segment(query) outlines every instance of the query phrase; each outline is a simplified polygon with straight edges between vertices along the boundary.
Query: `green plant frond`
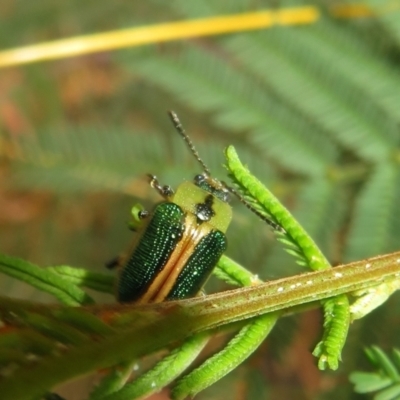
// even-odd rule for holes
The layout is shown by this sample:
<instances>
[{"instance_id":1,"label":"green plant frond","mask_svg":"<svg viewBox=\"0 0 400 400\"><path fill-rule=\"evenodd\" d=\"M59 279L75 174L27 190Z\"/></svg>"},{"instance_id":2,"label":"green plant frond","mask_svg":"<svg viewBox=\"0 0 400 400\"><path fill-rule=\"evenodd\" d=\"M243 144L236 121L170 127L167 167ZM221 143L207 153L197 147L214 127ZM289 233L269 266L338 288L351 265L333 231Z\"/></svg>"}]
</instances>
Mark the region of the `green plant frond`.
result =
<instances>
[{"instance_id":1,"label":"green plant frond","mask_svg":"<svg viewBox=\"0 0 400 400\"><path fill-rule=\"evenodd\" d=\"M266 238L265 235L256 234L252 234L242 227L238 235L233 236L233 245L236 246L236 239L238 248L234 247L240 258L240 252L249 253L257 248L261 250L260 247L264 247L264 251L262 251L262 255L266 255L269 253L265 251ZM307 266L307 260L304 254L303 249L299 248L298 242L290 235L286 232L282 232L276 229L274 232L278 241L284 244L284 248L287 253L296 258L296 263L303 266ZM231 178L239 188L244 199L253 209L257 211L259 215L271 221L276 225L280 225L276 216L258 203L252 195L242 186L240 184L232 174ZM263 222L259 217L260 221L262 223Z\"/></svg>"},{"instance_id":2,"label":"green plant frond","mask_svg":"<svg viewBox=\"0 0 400 400\"><path fill-rule=\"evenodd\" d=\"M399 365L396 359L398 354L398 350L393 348L393 355L394 363L384 351L377 346L372 346L365 350L368 358L376 369L376 372L366 372L356 371L350 374L350 380L355 386L354 391L358 393L364 393L377 392L374 397L374 399L381 400L395 400L399 398L400 394L400 376Z\"/></svg>"},{"instance_id":3,"label":"green plant frond","mask_svg":"<svg viewBox=\"0 0 400 400\"><path fill-rule=\"evenodd\" d=\"M193 362L209 341L211 334L207 332L202 332L189 338L182 344L172 351L152 368L132 381L120 387L110 387L113 382L109 379L105 379L100 385L98 385L91 395L90 400L111 400L140 399L151 395L160 391L180 375ZM119 381L122 367L118 366L113 375L115 383ZM128 363L127 378L128 378L132 369L132 365Z\"/></svg>"},{"instance_id":4,"label":"green plant frond","mask_svg":"<svg viewBox=\"0 0 400 400\"><path fill-rule=\"evenodd\" d=\"M374 363L376 367L382 370L382 372L392 380L400 380L400 375L398 370L394 363L390 359L386 353L380 348L377 346L372 346L366 349L365 351L370 361Z\"/></svg>"},{"instance_id":5,"label":"green plant frond","mask_svg":"<svg viewBox=\"0 0 400 400\"><path fill-rule=\"evenodd\" d=\"M241 0L233 0L229 2L221 3L217 3L207 0L197 3L193 7L188 3L183 0L174 0L170 3L173 9L189 18L197 18L200 16L226 15L240 13L248 10L245 3ZM265 4L255 4L253 9L265 8Z\"/></svg>"},{"instance_id":6,"label":"green plant frond","mask_svg":"<svg viewBox=\"0 0 400 400\"><path fill-rule=\"evenodd\" d=\"M0 255L0 272L7 275L25 282L28 284L52 295L65 304L73 306L84 304L90 304L94 302L86 293L76 286L63 279L51 270L45 270L33 264L23 260L4 255Z\"/></svg>"},{"instance_id":7,"label":"green plant frond","mask_svg":"<svg viewBox=\"0 0 400 400\"><path fill-rule=\"evenodd\" d=\"M229 275L222 269L217 267L214 269L213 274L214 276L230 285L235 286L240 286L240 284L236 278Z\"/></svg>"},{"instance_id":8,"label":"green plant frond","mask_svg":"<svg viewBox=\"0 0 400 400\"><path fill-rule=\"evenodd\" d=\"M324 60L317 52L313 57L314 62L310 65L309 55L310 50L307 44L307 36L303 38L303 32L312 32L315 27L302 27L301 29L291 28L257 33L251 38L245 35L228 40L227 45L231 53L240 57L240 61L251 71L257 75L289 104L312 120L321 132L327 134L341 142L346 147L367 160L378 161L389 157L393 144L393 136L397 131L396 120L390 121L384 113L379 113L379 108L374 112L377 106L370 98L365 96L362 85L353 86L343 78L337 70L332 71L332 65L337 65L331 60ZM304 40L304 46L298 46L298 40ZM383 134L388 130L395 131L392 135ZM337 54L333 48L331 58ZM365 103L359 98L366 98ZM317 31L313 36L319 36ZM259 55L265 53L265 58ZM388 128L382 129L382 125ZM380 115L380 120L376 117Z\"/></svg>"},{"instance_id":9,"label":"green plant frond","mask_svg":"<svg viewBox=\"0 0 400 400\"><path fill-rule=\"evenodd\" d=\"M251 215L250 211L241 204L234 204L234 219L228 233L229 246L226 254L243 265L246 265L254 274L258 274L264 278L271 277L271 266L267 261L271 251L277 244L274 237L274 234L268 226L261 220L255 216ZM274 268L280 268L281 264L276 264Z\"/></svg>"},{"instance_id":10,"label":"green plant frond","mask_svg":"<svg viewBox=\"0 0 400 400\"><path fill-rule=\"evenodd\" d=\"M389 386L392 382L390 378L384 377L374 373L354 372L350 376L350 382L355 385L354 390L357 393L369 393L375 391L380 390Z\"/></svg>"},{"instance_id":11,"label":"green plant frond","mask_svg":"<svg viewBox=\"0 0 400 400\"><path fill-rule=\"evenodd\" d=\"M228 343L224 348L205 361L205 362L185 376L179 379L172 391L172 398L176 400L192 397L218 381L234 369L250 356L259 346L265 339L271 331L280 316L280 312L276 312L259 316L249 321ZM249 286L261 283L259 279L250 272L225 256L222 256L217 265L217 274L229 282L233 282L241 286Z\"/></svg>"},{"instance_id":12,"label":"green plant frond","mask_svg":"<svg viewBox=\"0 0 400 400\"><path fill-rule=\"evenodd\" d=\"M400 280L396 277L391 281L383 284L379 284L366 290L361 291L357 291L351 294L355 299L350 308L352 320L359 319L365 316L385 302L394 292L400 289Z\"/></svg>"},{"instance_id":13,"label":"green plant frond","mask_svg":"<svg viewBox=\"0 0 400 400\"><path fill-rule=\"evenodd\" d=\"M188 397L194 397L196 394L210 386L230 372L248 358L265 339L274 326L279 316L279 313L270 313L256 318L241 329L239 333L227 344L225 348L205 361L202 365L178 381L172 392L172 399L177 400L182 400Z\"/></svg>"},{"instance_id":14,"label":"green plant frond","mask_svg":"<svg viewBox=\"0 0 400 400\"><path fill-rule=\"evenodd\" d=\"M346 211L345 200L341 186L334 181L326 178L310 180L301 190L298 199L298 203L294 213L296 217L302 224L309 234L316 238L319 246L331 260L337 250L335 247L337 236Z\"/></svg>"},{"instance_id":15,"label":"green plant frond","mask_svg":"<svg viewBox=\"0 0 400 400\"><path fill-rule=\"evenodd\" d=\"M398 400L400 396L400 382L380 391L380 393L375 396L375 400Z\"/></svg>"},{"instance_id":16,"label":"green plant frond","mask_svg":"<svg viewBox=\"0 0 400 400\"><path fill-rule=\"evenodd\" d=\"M157 169L161 169L161 165L165 166L166 151L158 137L153 134L143 132L134 133L127 130L109 130L90 127L75 127L69 131L65 130L56 131L48 129L42 131L37 134L37 138L23 138L17 143L19 161L18 168L14 168L16 184L30 187L34 184L38 186L60 191L98 189L108 189L126 192L130 190L134 177L143 178L148 171L147 167L150 163Z\"/></svg>"},{"instance_id":17,"label":"green plant frond","mask_svg":"<svg viewBox=\"0 0 400 400\"><path fill-rule=\"evenodd\" d=\"M398 253L369 260L371 264L367 272L363 261L342 267L340 277L350 278L351 285L345 279L336 284L333 272L329 269L311 275L287 278L286 284L282 281L255 285L235 293L184 300L185 303L166 302L151 306L105 305L86 307L52 306L0 297L0 319L6 329L2 329L0 337L0 350L3 344L10 350L10 343L17 347L24 341L29 354L38 355L33 360L29 358L18 364L5 378L0 381L0 388L3 400L30 400L34 394L39 395L44 389L66 379L101 368L110 367L167 347L197 332L218 329L225 326L228 330L238 326L244 328L232 341L232 352L223 352L218 360L225 359L224 365L216 364L214 371L217 375L223 370L228 371L240 362L257 347L266 328L272 324L282 309L320 299L326 302L333 301L333 307L327 307L332 321L341 310L337 309L336 299L341 299L346 291L360 289L371 286L379 277L386 279L399 271ZM252 282L252 275L242 269L234 273L235 279L241 282ZM0 357L6 357L6 363L14 362L18 354L4 352ZM231 275L230 269L235 270L235 262L224 266L225 272ZM207 372L204 382L213 382L215 378ZM328 352L328 364L332 367L334 354ZM21 379L29 384L29 388L20 385ZM272 302L266 301L269 295ZM252 329L252 323L258 321ZM340 335L335 327L335 334ZM330 287L327 291L327 281ZM336 286L336 292L331 286Z\"/></svg>"},{"instance_id":18,"label":"green plant frond","mask_svg":"<svg viewBox=\"0 0 400 400\"><path fill-rule=\"evenodd\" d=\"M157 173L164 184L178 185L182 180L182 165L187 165L188 169L184 176L188 181L201 170L187 150L172 126L165 133L161 131L157 134L140 131L114 128L109 129L82 126L59 129L44 129L38 132L36 137L22 137L16 144L18 157L13 169L14 178L10 184L22 187L51 189L59 192L96 190L101 189L124 192L134 191L134 178L147 182L145 175L149 173ZM211 146L199 142L196 146L200 154L211 169L213 176L223 176L222 157L220 141ZM272 168L266 168L264 159L249 149L244 149L244 154L248 154L253 168L259 172L262 179L269 180L273 175Z\"/></svg>"},{"instance_id":19,"label":"green plant frond","mask_svg":"<svg viewBox=\"0 0 400 400\"><path fill-rule=\"evenodd\" d=\"M143 198L157 193L148 188L145 173L156 173L161 183L176 187L184 180L190 180L200 169L170 125L164 111L174 108L214 177L225 181L221 148L234 144L254 175L287 204L328 260L334 260L353 259L400 248L400 198L399 149L400 142L399 14L396 4L371 0L366 3L377 12L366 18L335 19L326 3L311 2L322 13L317 23L295 27L275 26L270 29L147 46L140 49L45 63L4 71L0 107L1 131L0 154L6 161L1 170L3 187L27 198L30 205L36 201L25 189L46 188L60 193L55 211L47 203L37 225L32 218L13 230L2 219L9 212L6 204L0 222L4 229L1 241L8 252L18 252L18 245L35 250L34 258L71 255L73 263L86 264L78 257L85 251L97 260L119 252L124 229L121 203L111 201L106 211L99 209L90 239L84 230L77 235L58 215L62 205L72 201L68 192L110 190ZM167 321L154 310L142 316L125 314L121 305L104 308L112 313L101 314L104 306L72 307L92 300L80 287L111 293L114 277L93 274L63 266L45 269L21 261L0 266L2 272L52 294L69 307L39 306L32 303L9 307L0 326L0 399L34 398L26 387L36 390L38 400L54 384L79 374L105 367L114 368L91 398L109 396L110 400L156 391L185 371L210 336L223 330L223 324L183 342L193 331L182 332L186 321L177 318ZM190 2L183 0L117 3L73 0L66 2L9 0L0 6L0 45L1 49L63 37L157 23L261 10L273 10L309 3L302 1L279 2L242 0ZM306 291L313 285L303 279L304 269L294 265L293 259L307 268L313 255L299 246L299 235L281 236L271 252L272 229L233 199L233 222L228 230L228 254L253 270L249 273L223 256L215 273L220 279L237 286L257 284L259 275L268 280L301 272L290 284L281 283L265 296L257 295L269 306L282 291L287 294L278 311L290 304L291 291L300 281ZM192 393L214 382L245 359L265 337L267 324L257 331L255 322L269 322L266 315L227 329L242 329L222 352L182 378L174 392ZM350 320L346 294L324 299L324 335L314 351L321 369L337 367ZM376 400L399 399L400 351L394 350L392 358L373 348L370 352L377 368L375 373L353 373L357 393L376 391ZM164 348L175 349L160 364L136 381L136 392L121 391L134 365L127 354L139 357ZM357 293L350 317L355 318L354 307L362 317L374 301L372 295L381 293L380 302L398 288L397 279L380 281L379 277ZM357 323L364 340L379 332L378 313ZM238 370L238 382L221 383L232 391L240 387L239 398L252 383L244 366ZM264 385L273 360L261 356L254 364L267 363L258 369ZM331 289L336 279L334 268L319 286ZM209 314L218 306L229 314L227 303L207 303ZM274 214L264 210L245 192L246 198L265 215L274 219ZM78 81L79 88L70 99L70 83ZM246 310L254 299L250 296L239 306ZM94 70L93 81L86 88L84 80ZM283 247L290 252L281 257L273 255ZM350 357L347 353L342 372L346 373ZM395 339L397 327L392 324L389 335ZM95 120L108 125L98 127L89 126ZM280 385L271 379L271 394ZM136 324L150 324L138 333ZM204 297L188 300L188 312L192 304ZM1 311L10 299L0 299ZM9 122L9 106L16 111ZM92 207L89 195L83 207ZM15 234L15 249L8 250ZM198 312L196 320L209 318ZM171 311L165 303L158 310ZM261 392L253 389L256 400ZM287 330L296 335L296 327Z\"/></svg>"},{"instance_id":20,"label":"green plant frond","mask_svg":"<svg viewBox=\"0 0 400 400\"><path fill-rule=\"evenodd\" d=\"M277 172L273 166L265 156L254 148L252 147L242 146L240 151L243 158L247 160L247 164L249 168L253 171L255 175L259 177L271 187L275 187L279 182ZM220 156L222 147L219 147ZM224 171L226 175L226 168L224 168ZM223 152L222 157L223 159Z\"/></svg>"},{"instance_id":21,"label":"green plant frond","mask_svg":"<svg viewBox=\"0 0 400 400\"><path fill-rule=\"evenodd\" d=\"M22 0L17 0L15 4L18 12L14 12L5 5L0 20L0 48L7 48L47 40L51 38L57 39L67 36L71 36L135 25L143 25L165 20L171 13L165 14L165 9L161 3L157 9L146 5L148 3L137 4L125 3L119 4L119 7L107 2L100 4L93 0L89 0L84 3L74 0L65 3L61 2L54 3L50 0L44 0L38 3L25 4ZM112 15L112 21L108 21L105 16Z\"/></svg>"},{"instance_id":22,"label":"green plant frond","mask_svg":"<svg viewBox=\"0 0 400 400\"><path fill-rule=\"evenodd\" d=\"M391 221L389 227L389 231L387 247L390 250L399 248L400 228L400 216L398 212L393 208L392 209L393 214L391 216ZM397 163L397 172L396 176L395 189L394 198L398 201L400 198L400 178L399 167Z\"/></svg>"},{"instance_id":23,"label":"green plant frond","mask_svg":"<svg viewBox=\"0 0 400 400\"><path fill-rule=\"evenodd\" d=\"M191 4L187 2L178 0L173 0L169 2L169 7L181 15L185 15L188 18L203 18L213 16L215 16L215 11L213 7L206 1L191 3ZM164 2L161 0L151 0L152 3L158 4Z\"/></svg>"},{"instance_id":24,"label":"green plant frond","mask_svg":"<svg viewBox=\"0 0 400 400\"><path fill-rule=\"evenodd\" d=\"M376 17L379 24L380 24L386 35L388 35L397 47L398 49L400 46L400 32L399 13L399 9L397 4L391 7L390 3L371 0L366 2L372 9L376 11Z\"/></svg>"},{"instance_id":25,"label":"green plant frond","mask_svg":"<svg viewBox=\"0 0 400 400\"><path fill-rule=\"evenodd\" d=\"M193 371L179 379L172 389L172 399L183 399L190 395L192 396L203 390L223 377L234 369L253 353L270 332L279 316L279 312L256 317L246 324L223 349L208 359ZM139 377L133 382L127 385L117 393L110 395L109 400L129 398L138 398L160 390L183 372L192 362L211 337L211 331L195 335L184 342L180 347L176 349L147 372ZM216 275L224 278L224 280L241 286L249 286L262 282L247 270L223 255L216 269Z\"/></svg>"},{"instance_id":26,"label":"green plant frond","mask_svg":"<svg viewBox=\"0 0 400 400\"><path fill-rule=\"evenodd\" d=\"M227 167L238 187L257 203L265 210L266 214L271 216L273 222L278 224L282 229L278 231L280 236L284 236L287 241L292 242L289 251L293 255L300 258L300 262L313 270L330 269L331 265L309 235L287 210L262 183L247 170L240 161L233 147L231 145L226 151ZM322 370L326 368L337 369L350 324L350 311L348 298L345 294L323 301L324 313L324 331L322 340L317 345L313 354L319 358L318 366Z\"/></svg>"},{"instance_id":27,"label":"green plant frond","mask_svg":"<svg viewBox=\"0 0 400 400\"><path fill-rule=\"evenodd\" d=\"M312 354L319 358L318 363L318 367L320 370L324 370L328 368L335 370L338 368L342 350L346 340L351 320L350 315L350 311L348 297L345 295L341 295L323 302L324 310L324 330L322 339L316 346Z\"/></svg>"},{"instance_id":28,"label":"green plant frond","mask_svg":"<svg viewBox=\"0 0 400 400\"><path fill-rule=\"evenodd\" d=\"M290 250L296 249L296 254L301 254L309 267L314 270L322 269L331 267L329 263L319 249L305 231L289 212L263 184L255 177L250 172L241 162L233 146L229 146L226 151L227 167L232 179L239 188L245 199L260 212L281 228L276 230L280 237L284 237L286 241L291 243Z\"/></svg>"},{"instance_id":29,"label":"green plant frond","mask_svg":"<svg viewBox=\"0 0 400 400\"><path fill-rule=\"evenodd\" d=\"M219 275L224 276L226 281L238 286L249 286L263 282L259 278L243 267L226 256L222 256L217 265L215 273Z\"/></svg>"},{"instance_id":30,"label":"green plant frond","mask_svg":"<svg viewBox=\"0 0 400 400\"><path fill-rule=\"evenodd\" d=\"M400 231L393 232L393 218L396 222L397 211L400 200L397 186L399 181L399 168L394 164L385 163L375 167L370 177L366 182L357 199L356 205L347 243L346 254L346 259L348 260L371 256L389 249L390 238L393 234L398 249L398 239L400 236Z\"/></svg>"},{"instance_id":31,"label":"green plant frond","mask_svg":"<svg viewBox=\"0 0 400 400\"><path fill-rule=\"evenodd\" d=\"M68 281L78 286L90 288L97 291L108 293L114 293L114 285L115 277L110 275L88 271L87 269L70 267L71 266L61 265L63 266L47 267L47 270L54 272L61 276L63 279Z\"/></svg>"},{"instance_id":32,"label":"green plant frond","mask_svg":"<svg viewBox=\"0 0 400 400\"><path fill-rule=\"evenodd\" d=\"M398 349L394 348L393 351L393 361L396 366L397 369L400 370L400 351Z\"/></svg>"},{"instance_id":33,"label":"green plant frond","mask_svg":"<svg viewBox=\"0 0 400 400\"><path fill-rule=\"evenodd\" d=\"M267 91L241 71L230 66L218 57L208 51L183 46L179 56L150 57L132 62L127 57L123 61L128 67L133 69L154 84L171 93L185 103L201 111L213 111L212 121L218 126L232 133L240 133L248 130L248 139L250 143L288 169L306 174L321 174L332 157L332 147L326 137L327 146L321 144L321 137L316 143L312 140L308 140L309 135L317 136L314 132L314 126L307 125L307 121L292 110L281 106L278 99L268 95ZM290 157L285 157L281 154L290 154Z\"/></svg>"},{"instance_id":34,"label":"green plant frond","mask_svg":"<svg viewBox=\"0 0 400 400\"><path fill-rule=\"evenodd\" d=\"M125 181L120 174L114 174L107 170L104 170L98 167L90 167L86 165L71 165L58 166L50 168L39 166L29 167L25 165L17 167L13 172L13 186L21 188L42 189L55 191L59 193L76 192L85 192L91 190L105 190L124 192L126 191L125 187L129 187L130 180Z\"/></svg>"},{"instance_id":35,"label":"green plant frond","mask_svg":"<svg viewBox=\"0 0 400 400\"><path fill-rule=\"evenodd\" d=\"M274 41L281 45L292 55L296 58L298 63L310 69L321 81L325 81L345 101L370 125L375 126L375 137L369 137L370 140L384 140L394 143L398 143L398 131L396 124L400 118L397 112L397 108L400 104L400 97L395 88L400 82L392 64L386 59L381 57L373 46L366 46L365 42L353 35L342 26L328 19L324 19L319 23L296 32L293 28L274 34ZM313 55L313 63L306 56L306 47Z\"/></svg>"},{"instance_id":36,"label":"green plant frond","mask_svg":"<svg viewBox=\"0 0 400 400\"><path fill-rule=\"evenodd\" d=\"M354 90L353 96L350 92L349 97L356 97L352 101L357 102L361 111L372 113L370 118L376 118L375 125L381 124L380 136L390 141L398 142L398 130L394 123L398 122L400 118L397 111L400 104L400 95L396 88L400 80L390 60L381 56L371 43L366 42L364 37L359 37L352 31L347 30L344 26L324 18L323 23L316 24L310 29L304 29L299 39L302 46L309 46L310 50L316 57L315 72L319 71L319 75L326 73L321 67L327 67L328 62L332 65L326 72L330 81L341 83L341 87L346 86ZM298 51L299 56L306 56L304 52ZM336 57L340 53L340 58ZM314 64L310 63L312 68Z\"/></svg>"}]
</instances>

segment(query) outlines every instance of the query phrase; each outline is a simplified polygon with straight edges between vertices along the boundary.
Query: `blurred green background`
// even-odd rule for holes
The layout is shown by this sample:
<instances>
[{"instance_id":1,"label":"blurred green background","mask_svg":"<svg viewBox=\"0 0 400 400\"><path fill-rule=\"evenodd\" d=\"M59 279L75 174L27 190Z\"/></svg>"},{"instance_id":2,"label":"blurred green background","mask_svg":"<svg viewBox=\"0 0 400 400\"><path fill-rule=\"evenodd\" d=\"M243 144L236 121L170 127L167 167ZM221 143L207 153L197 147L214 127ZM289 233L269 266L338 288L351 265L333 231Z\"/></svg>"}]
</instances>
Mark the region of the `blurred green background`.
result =
<instances>
[{"instance_id":1,"label":"blurred green background","mask_svg":"<svg viewBox=\"0 0 400 400\"><path fill-rule=\"evenodd\" d=\"M66 37L170 21L185 20L290 6L314 5L322 11L317 23L172 42L4 69L0 69L0 251L44 266L65 264L104 271L104 262L125 250L133 234L127 229L132 204L139 201L149 208L160 198L149 186L144 174L155 173L163 184L175 186L199 172L198 167L170 123L165 111L174 109L215 177L225 180L223 149L232 143L243 161L294 213L335 265L400 249L400 65L400 13L396 4L379 1L363 2L378 12L368 17L336 18L329 12L332 2L234 0L217 5L215 1L188 2L183 0L163 1L41 1L1 0L0 5L0 50ZM347 377L350 371L364 367L363 345L378 344L387 349L399 345L399 296L394 296L382 307L352 326L341 366L338 372L318 372L310 352L320 335L321 317L319 311L281 320L269 339L245 364L197 398L218 399L228 398L245 399L361 399L366 397L354 394ZM234 200L234 220L228 232L229 255L265 280L302 272L274 240L270 229ZM2 276L0 284L1 294L43 301L48 298L15 281ZM208 291L221 290L214 279L208 285Z\"/></svg>"}]
</instances>

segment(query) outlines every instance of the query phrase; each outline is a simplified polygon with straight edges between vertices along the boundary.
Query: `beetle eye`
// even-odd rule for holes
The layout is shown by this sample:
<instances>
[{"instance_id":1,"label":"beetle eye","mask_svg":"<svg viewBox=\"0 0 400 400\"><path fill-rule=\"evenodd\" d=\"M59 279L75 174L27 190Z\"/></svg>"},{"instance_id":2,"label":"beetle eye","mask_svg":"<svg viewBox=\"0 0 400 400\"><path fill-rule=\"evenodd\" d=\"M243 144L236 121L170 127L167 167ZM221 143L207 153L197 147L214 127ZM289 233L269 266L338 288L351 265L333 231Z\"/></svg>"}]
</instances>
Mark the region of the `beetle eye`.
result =
<instances>
[{"instance_id":1,"label":"beetle eye","mask_svg":"<svg viewBox=\"0 0 400 400\"><path fill-rule=\"evenodd\" d=\"M194 177L194 183L198 185L199 184L200 184L205 181L206 178L205 175L199 174Z\"/></svg>"},{"instance_id":2,"label":"beetle eye","mask_svg":"<svg viewBox=\"0 0 400 400\"><path fill-rule=\"evenodd\" d=\"M230 200L230 193L227 191L223 190L222 193L223 193L222 198L223 201L225 202L229 202Z\"/></svg>"}]
</instances>

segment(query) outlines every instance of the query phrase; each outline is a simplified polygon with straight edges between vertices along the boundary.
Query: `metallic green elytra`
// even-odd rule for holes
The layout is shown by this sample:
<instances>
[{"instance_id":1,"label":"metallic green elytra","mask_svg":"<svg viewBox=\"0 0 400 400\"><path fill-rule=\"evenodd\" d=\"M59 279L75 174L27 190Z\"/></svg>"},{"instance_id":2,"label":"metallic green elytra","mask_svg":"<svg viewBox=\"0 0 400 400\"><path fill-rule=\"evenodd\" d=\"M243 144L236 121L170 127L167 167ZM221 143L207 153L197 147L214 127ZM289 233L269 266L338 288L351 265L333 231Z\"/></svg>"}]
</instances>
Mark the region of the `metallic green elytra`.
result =
<instances>
[{"instance_id":1,"label":"metallic green elytra","mask_svg":"<svg viewBox=\"0 0 400 400\"><path fill-rule=\"evenodd\" d=\"M199 292L227 247L226 232L232 217L232 209L228 203L229 189L226 185L211 177L208 169L201 159L182 127L175 113L171 112L170 116L177 130L182 136L191 151L203 168L203 174L196 176L193 182L183 182L175 192L168 186L160 186L155 176L151 176L151 184L166 200L158 204L151 213L140 212L142 223L139 228L131 249L122 265L117 288L117 297L120 302L132 302L147 303L186 298L195 295Z\"/></svg>"}]
</instances>

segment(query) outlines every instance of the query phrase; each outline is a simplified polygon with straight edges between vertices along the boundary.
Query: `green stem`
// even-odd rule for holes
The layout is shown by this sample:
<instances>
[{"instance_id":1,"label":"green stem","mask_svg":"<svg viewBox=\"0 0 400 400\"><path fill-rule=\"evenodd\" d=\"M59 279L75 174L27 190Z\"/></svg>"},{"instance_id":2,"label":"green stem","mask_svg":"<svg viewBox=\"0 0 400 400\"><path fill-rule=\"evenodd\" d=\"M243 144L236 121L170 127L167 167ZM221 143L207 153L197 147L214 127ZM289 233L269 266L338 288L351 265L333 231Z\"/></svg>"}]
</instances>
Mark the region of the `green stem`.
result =
<instances>
[{"instance_id":1,"label":"green stem","mask_svg":"<svg viewBox=\"0 0 400 400\"><path fill-rule=\"evenodd\" d=\"M44 387L51 387L60 382L99 368L106 368L117 364L124 360L140 357L163 348L195 333L262 314L366 288L388 281L400 275L400 252L398 252L328 269L309 273L254 286L187 300L134 307L133 305L89 306L83 309L98 315L118 315L118 329L96 342L91 342L73 347L61 357L48 357L34 368L21 369L18 373L0 383L0 392L3 400L29 399L42 393ZM50 313L59 312L60 306L52 309L47 306L0 298L0 313L7 313L14 309L35 310Z\"/></svg>"},{"instance_id":2,"label":"green stem","mask_svg":"<svg viewBox=\"0 0 400 400\"><path fill-rule=\"evenodd\" d=\"M390 254L376 257L331 268L289 277L250 287L243 288L208 296L204 299L196 298L184 301L187 303L186 312L192 309L210 317L207 328L213 327L219 323L212 323L211 319L224 314L226 322L231 322L263 313L271 312L325 299L364 288L375 286L379 283L389 282L400 275L400 251ZM167 303L158 307L170 307L171 305ZM197 307L202 307L201 312Z\"/></svg>"}]
</instances>

